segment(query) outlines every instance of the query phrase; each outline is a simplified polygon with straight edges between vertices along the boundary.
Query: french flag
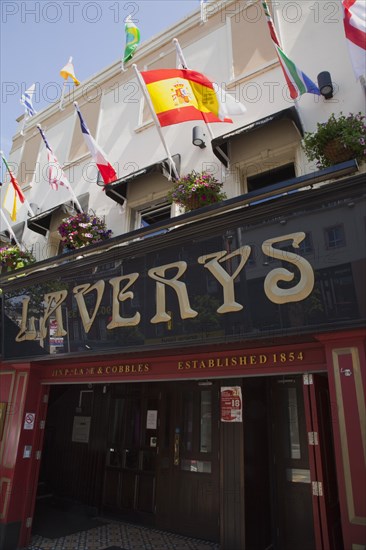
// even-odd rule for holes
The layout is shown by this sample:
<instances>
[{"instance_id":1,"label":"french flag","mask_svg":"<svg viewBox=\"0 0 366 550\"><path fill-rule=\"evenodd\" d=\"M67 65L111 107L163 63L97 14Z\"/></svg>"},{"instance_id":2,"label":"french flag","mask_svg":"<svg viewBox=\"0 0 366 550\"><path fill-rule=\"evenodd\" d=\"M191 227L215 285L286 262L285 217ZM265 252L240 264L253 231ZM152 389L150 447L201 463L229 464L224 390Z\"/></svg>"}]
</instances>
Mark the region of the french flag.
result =
<instances>
[{"instance_id":1,"label":"french flag","mask_svg":"<svg viewBox=\"0 0 366 550\"><path fill-rule=\"evenodd\" d=\"M74 105L80 120L81 130L91 155L95 162L99 170L105 184L109 184L117 180L117 175L114 169L107 159L105 154L102 149L98 146L93 137L92 137L83 117L76 102L75 101Z\"/></svg>"}]
</instances>

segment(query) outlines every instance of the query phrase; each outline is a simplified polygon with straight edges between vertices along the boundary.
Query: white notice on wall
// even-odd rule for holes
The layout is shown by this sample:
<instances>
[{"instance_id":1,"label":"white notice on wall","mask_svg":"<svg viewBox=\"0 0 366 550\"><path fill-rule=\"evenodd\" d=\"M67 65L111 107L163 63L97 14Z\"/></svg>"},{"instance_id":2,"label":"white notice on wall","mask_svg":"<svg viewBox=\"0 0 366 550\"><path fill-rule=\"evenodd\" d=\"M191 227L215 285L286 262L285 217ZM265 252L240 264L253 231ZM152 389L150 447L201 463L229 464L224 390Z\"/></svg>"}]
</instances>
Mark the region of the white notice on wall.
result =
<instances>
[{"instance_id":1,"label":"white notice on wall","mask_svg":"<svg viewBox=\"0 0 366 550\"><path fill-rule=\"evenodd\" d=\"M157 428L157 410L148 410L147 413L146 429L151 429L156 430Z\"/></svg>"},{"instance_id":2,"label":"white notice on wall","mask_svg":"<svg viewBox=\"0 0 366 550\"><path fill-rule=\"evenodd\" d=\"M91 417L81 416L75 416L74 418L72 436L72 442L76 442L89 443L89 437Z\"/></svg>"}]
</instances>

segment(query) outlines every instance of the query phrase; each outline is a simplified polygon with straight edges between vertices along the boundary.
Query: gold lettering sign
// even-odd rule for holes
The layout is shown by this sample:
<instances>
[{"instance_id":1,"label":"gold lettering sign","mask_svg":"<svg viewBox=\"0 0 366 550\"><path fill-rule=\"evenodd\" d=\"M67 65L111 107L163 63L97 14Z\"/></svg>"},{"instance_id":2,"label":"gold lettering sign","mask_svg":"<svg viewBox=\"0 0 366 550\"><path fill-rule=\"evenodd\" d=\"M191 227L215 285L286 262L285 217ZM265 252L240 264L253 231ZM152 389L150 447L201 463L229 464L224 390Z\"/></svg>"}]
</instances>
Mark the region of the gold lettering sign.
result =
<instances>
[{"instance_id":1,"label":"gold lettering sign","mask_svg":"<svg viewBox=\"0 0 366 550\"><path fill-rule=\"evenodd\" d=\"M108 282L113 289L112 304L101 305L108 292L105 280L76 285L70 293L74 296L85 333L89 332L98 314L109 308L113 315L105 328L108 331L121 327L137 327L143 319L143 315L138 311L131 317L124 317L121 310L124 302L134 298L133 286L140 276L137 272L111 278ZM282 304L302 301L310 295L314 287L314 271L309 262L297 254L272 246L283 241L291 241L294 249L299 248L299 244L305 239L305 232L297 232L265 240L262 245L263 252L268 256L288 263L296 267L300 275L298 282L290 288L283 288L277 283L294 281L294 273L283 267L272 269L266 276L263 289L268 299L276 304ZM209 272L222 287L222 303L216 310L219 315L240 311L246 306L239 301L242 296L236 296L235 280L246 265L251 252L251 246L245 245L229 253L221 251L198 257L196 262ZM181 320L196 318L200 314L191 307L187 285L182 279L188 268L187 263L182 260L148 269L147 274L150 279L155 282L155 315L148 321L153 324L172 322L171 314L166 305L166 287L172 289L178 302ZM37 339L44 340L50 330L51 320L56 327L53 337L63 337L68 333L63 326L62 306L68 295L68 290L63 290L43 295L44 311L38 320L39 331L36 330L36 320L33 316L28 319L29 297L23 298L20 329L15 339L18 342ZM225 267L225 263L237 257L238 265L231 275ZM94 306L89 312L85 298L90 293L95 296ZM250 365L261 364L256 355L248 359ZM175 275L166 275L175 269ZM236 360L240 363L240 357Z\"/></svg>"},{"instance_id":2,"label":"gold lettering sign","mask_svg":"<svg viewBox=\"0 0 366 550\"><path fill-rule=\"evenodd\" d=\"M287 351L285 352L281 352L266 354L254 354L225 357L215 358L195 359L191 359L184 361L179 361L177 364L177 370L184 370L221 369L225 370L225 367L246 367L255 366L259 368L264 365L269 366L278 366L282 364L290 364L296 362L300 362L304 360L304 353L301 351Z\"/></svg>"},{"instance_id":3,"label":"gold lettering sign","mask_svg":"<svg viewBox=\"0 0 366 550\"><path fill-rule=\"evenodd\" d=\"M151 367L149 363L133 363L131 364L127 364L111 365L99 367L90 367L56 368L52 370L52 377L55 378L82 377L99 376L125 375L136 374L145 374L151 371Z\"/></svg>"}]
</instances>

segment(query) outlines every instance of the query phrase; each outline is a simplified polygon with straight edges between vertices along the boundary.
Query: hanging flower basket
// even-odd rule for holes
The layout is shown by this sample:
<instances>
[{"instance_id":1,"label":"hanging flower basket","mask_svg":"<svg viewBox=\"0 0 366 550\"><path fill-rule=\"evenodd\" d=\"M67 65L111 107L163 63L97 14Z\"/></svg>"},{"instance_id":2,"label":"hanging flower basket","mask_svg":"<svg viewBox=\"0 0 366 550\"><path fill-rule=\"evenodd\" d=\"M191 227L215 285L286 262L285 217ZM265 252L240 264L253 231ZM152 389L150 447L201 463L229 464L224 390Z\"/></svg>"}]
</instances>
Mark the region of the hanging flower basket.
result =
<instances>
[{"instance_id":1,"label":"hanging flower basket","mask_svg":"<svg viewBox=\"0 0 366 550\"><path fill-rule=\"evenodd\" d=\"M35 262L36 260L32 253L26 250L22 250L17 246L13 246L9 245L0 249L0 260L1 272L6 272L16 270L25 267L30 264Z\"/></svg>"},{"instance_id":2,"label":"hanging flower basket","mask_svg":"<svg viewBox=\"0 0 366 550\"><path fill-rule=\"evenodd\" d=\"M325 168L351 159L355 159L359 162L366 160L366 147L365 143L366 135L365 117L360 113L346 116L341 113L337 118L333 113L325 123L317 123L317 131L312 133L306 131L304 139L304 150L307 157L310 161L316 160L318 168Z\"/></svg>"},{"instance_id":3,"label":"hanging flower basket","mask_svg":"<svg viewBox=\"0 0 366 550\"><path fill-rule=\"evenodd\" d=\"M188 174L175 182L173 189L168 194L168 199L182 207L187 211L191 211L211 204L219 202L227 198L226 193L222 191L223 185L213 175L207 172L203 172L199 173L193 170Z\"/></svg>"},{"instance_id":4,"label":"hanging flower basket","mask_svg":"<svg viewBox=\"0 0 366 550\"><path fill-rule=\"evenodd\" d=\"M58 228L58 231L62 239L61 241L64 245L64 249L69 250L79 249L88 245L101 242L111 237L112 231L106 228L105 221L101 218L94 215L95 214L82 213L64 219Z\"/></svg>"},{"instance_id":5,"label":"hanging flower basket","mask_svg":"<svg viewBox=\"0 0 366 550\"><path fill-rule=\"evenodd\" d=\"M344 145L338 138L332 140L325 144L323 151L324 156L333 164L338 164L336 163L344 162L353 158L354 158L354 154L352 150Z\"/></svg>"}]
</instances>

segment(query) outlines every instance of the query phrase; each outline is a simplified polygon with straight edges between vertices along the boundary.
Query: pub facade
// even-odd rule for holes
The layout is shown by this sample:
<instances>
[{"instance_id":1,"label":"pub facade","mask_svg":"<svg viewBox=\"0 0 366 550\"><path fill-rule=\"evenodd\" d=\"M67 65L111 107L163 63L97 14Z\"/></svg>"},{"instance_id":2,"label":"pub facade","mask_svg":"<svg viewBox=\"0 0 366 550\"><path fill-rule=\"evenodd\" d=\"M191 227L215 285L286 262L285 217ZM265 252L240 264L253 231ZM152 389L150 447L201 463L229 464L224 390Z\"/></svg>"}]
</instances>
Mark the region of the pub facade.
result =
<instances>
[{"instance_id":1,"label":"pub facade","mask_svg":"<svg viewBox=\"0 0 366 550\"><path fill-rule=\"evenodd\" d=\"M165 200L172 183L165 156L156 148L154 128L143 120L124 151L134 168L104 189L85 181L86 153L75 160L65 150L65 170L74 170L76 192L83 205L105 215L114 236L100 244L60 254L55 229L65 215L65 203L40 202L39 186L25 185L31 203L41 205L34 217L24 213L23 238L38 253L37 262L17 272L1 273L2 305L2 352L0 375L0 545L3 550L14 550L26 546L31 538L33 520L42 491L66 501L80 503L102 518L108 516L219 543L222 550L309 550L360 550L366 547L365 345L366 341L365 242L365 169L353 159L319 170L305 161L301 146L302 135L338 107L304 97L296 108L277 96L275 102L256 103L246 119L235 118L233 128L217 129L210 148L199 149L190 143L193 122L166 131L174 145L174 159L182 175L192 169L210 168L223 178L228 199L184 214ZM239 90L245 89L254 70L263 91L269 78L282 80L264 31L265 20L254 18L256 6L228 1L229 12L218 1L202 27L197 12L168 32L166 40L176 35L197 64L194 32L199 25L202 40L212 54L207 69L214 69L217 40L230 30L233 66L240 76ZM110 145L114 162L121 162L116 144L122 145L111 117L120 117L119 103L112 105L109 85L129 77L111 66L101 77L104 127L99 126L98 137ZM36 155L38 169L45 154L31 142L37 139L32 127L14 138L13 159L20 166ZM36 116L57 135L75 122L69 100L61 114L50 107ZM152 40L135 59L148 66L171 63L173 50ZM349 61L339 78L338 99L352 111L362 104L362 89L356 82L351 91L343 85L351 70ZM258 39L263 59L240 57L244 30ZM291 44L292 35L279 6L275 9L285 43ZM302 22L305 37L312 30L308 11ZM346 60L347 49L339 38L335 47ZM342 21L336 26L322 25L329 34L340 32ZM97 121L96 103L83 106ZM74 133L69 151L80 146Z\"/></svg>"}]
</instances>

